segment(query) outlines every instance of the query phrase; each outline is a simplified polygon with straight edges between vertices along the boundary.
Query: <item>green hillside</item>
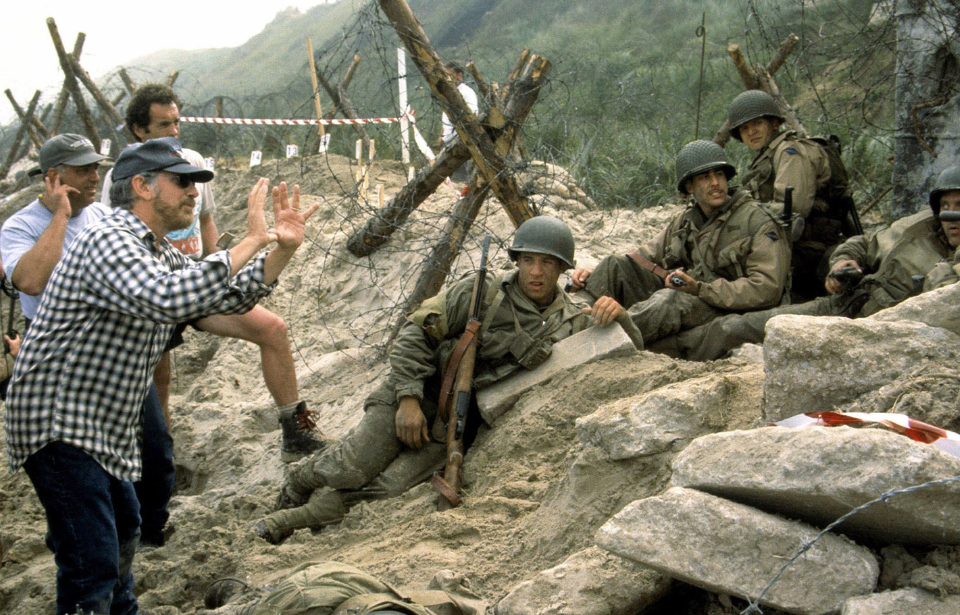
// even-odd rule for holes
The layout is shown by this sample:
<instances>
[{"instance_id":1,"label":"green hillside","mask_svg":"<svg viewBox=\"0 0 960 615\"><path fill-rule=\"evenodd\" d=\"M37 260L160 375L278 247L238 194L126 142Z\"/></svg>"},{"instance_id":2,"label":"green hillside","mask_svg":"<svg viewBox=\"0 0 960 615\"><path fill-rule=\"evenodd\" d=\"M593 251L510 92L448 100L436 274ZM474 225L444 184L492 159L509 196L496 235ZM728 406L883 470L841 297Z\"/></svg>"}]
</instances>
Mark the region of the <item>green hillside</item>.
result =
<instances>
[{"instance_id":1,"label":"green hillside","mask_svg":"<svg viewBox=\"0 0 960 615\"><path fill-rule=\"evenodd\" d=\"M710 138L726 117L726 105L743 88L726 47L737 42L750 62L766 64L787 34L796 33L802 40L775 79L811 133L836 133L844 140L859 202L869 202L890 183L895 32L891 18L870 15L875 3L865 0L704 0L678 3L644 0L408 0L442 58L474 61L487 81L502 81L524 46L552 60L551 85L542 93L523 137L531 158L549 160L571 170L594 200L605 206L643 207L673 196L673 158L679 147L696 137ZM281 12L262 32L237 48L187 52L167 51L136 59L126 66L135 81L161 80L172 70L180 70L177 86L188 114L213 115L216 97L223 97L224 115L238 117L312 117L314 113L307 63L306 38L312 38L320 71L337 82L356 53L363 58L348 95L362 118L397 115L396 51L399 41L374 1L342 0L336 4ZM278 156L287 142L313 148L315 134L304 129L195 126L184 131L184 140L205 151L240 157L257 148ZM433 141L439 131L439 111L410 61L410 101L426 139ZM371 129L381 155L398 158L398 131L393 127ZM356 132L349 128L333 130L335 152L352 153ZM747 149L735 144L727 150L738 163L747 159ZM104 87L119 90L119 78L112 74ZM705 23L706 41L697 35L701 23ZM329 109L330 101L324 92L322 102Z\"/></svg>"}]
</instances>

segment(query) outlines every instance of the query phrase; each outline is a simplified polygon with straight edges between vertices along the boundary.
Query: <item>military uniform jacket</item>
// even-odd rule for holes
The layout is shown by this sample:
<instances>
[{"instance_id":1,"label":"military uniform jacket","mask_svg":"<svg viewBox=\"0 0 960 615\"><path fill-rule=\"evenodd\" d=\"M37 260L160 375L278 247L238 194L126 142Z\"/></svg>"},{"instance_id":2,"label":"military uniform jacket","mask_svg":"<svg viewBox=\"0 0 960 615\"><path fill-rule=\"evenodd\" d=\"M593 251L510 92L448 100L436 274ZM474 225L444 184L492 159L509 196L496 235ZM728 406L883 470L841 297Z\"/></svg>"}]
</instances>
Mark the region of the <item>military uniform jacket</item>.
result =
<instances>
[{"instance_id":1,"label":"military uniform jacket","mask_svg":"<svg viewBox=\"0 0 960 615\"><path fill-rule=\"evenodd\" d=\"M762 309L778 305L782 301L790 270L790 246L780 225L771 213L759 206L745 191L735 190L727 203L708 220L697 204L691 204L649 243L640 250L646 257L669 270L683 268L692 277L700 282L699 298L711 306L724 310L741 311Z\"/></svg>"},{"instance_id":2,"label":"military uniform jacket","mask_svg":"<svg viewBox=\"0 0 960 615\"><path fill-rule=\"evenodd\" d=\"M500 278L487 277L483 306L481 310L481 327L474 381L474 388L481 389L524 368L532 369L548 357L554 343L589 327L592 322L563 290L558 287L554 301L542 311L522 293L516 282L519 271L515 270ZM424 303L410 314L395 342L390 354L391 372L386 385L395 392L395 403L406 395L424 399L424 383L435 374L439 374L467 324L474 277L470 275ZM426 391L434 400L440 391Z\"/></svg>"},{"instance_id":3,"label":"military uniform jacket","mask_svg":"<svg viewBox=\"0 0 960 615\"><path fill-rule=\"evenodd\" d=\"M899 219L889 227L875 234L869 239L863 235L852 237L838 247L831 258L831 266L842 260L855 260L867 274L856 289L869 293L869 299L859 311L858 316L868 316L884 308L897 304L922 289L917 288L912 276L925 276L941 262L952 257L954 253L943 232L940 222L933 217L932 211L927 210Z\"/></svg>"},{"instance_id":4,"label":"military uniform jacket","mask_svg":"<svg viewBox=\"0 0 960 615\"><path fill-rule=\"evenodd\" d=\"M818 144L798 137L796 131L786 131L775 138L761 150L741 178L742 187L748 190L762 203L783 202L786 186L793 186L793 212L805 218L813 211L827 211L828 203L817 196L818 192L828 185L831 175L828 156Z\"/></svg>"}]
</instances>

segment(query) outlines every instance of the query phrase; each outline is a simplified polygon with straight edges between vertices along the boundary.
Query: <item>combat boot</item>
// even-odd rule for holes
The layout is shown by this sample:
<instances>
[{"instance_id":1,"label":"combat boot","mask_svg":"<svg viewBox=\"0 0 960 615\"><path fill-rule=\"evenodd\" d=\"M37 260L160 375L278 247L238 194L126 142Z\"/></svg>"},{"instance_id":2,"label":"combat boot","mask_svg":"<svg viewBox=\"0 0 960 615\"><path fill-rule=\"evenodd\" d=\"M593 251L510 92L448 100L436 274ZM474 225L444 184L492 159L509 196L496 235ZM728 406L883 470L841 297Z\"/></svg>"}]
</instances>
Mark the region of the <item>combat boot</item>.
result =
<instances>
[{"instance_id":1,"label":"combat boot","mask_svg":"<svg viewBox=\"0 0 960 615\"><path fill-rule=\"evenodd\" d=\"M281 459L282 463L289 463L320 451L326 446L326 442L321 438L322 433L317 427L313 416L314 412L308 410L304 401L293 404L288 404L279 408L279 422L282 430Z\"/></svg>"}]
</instances>

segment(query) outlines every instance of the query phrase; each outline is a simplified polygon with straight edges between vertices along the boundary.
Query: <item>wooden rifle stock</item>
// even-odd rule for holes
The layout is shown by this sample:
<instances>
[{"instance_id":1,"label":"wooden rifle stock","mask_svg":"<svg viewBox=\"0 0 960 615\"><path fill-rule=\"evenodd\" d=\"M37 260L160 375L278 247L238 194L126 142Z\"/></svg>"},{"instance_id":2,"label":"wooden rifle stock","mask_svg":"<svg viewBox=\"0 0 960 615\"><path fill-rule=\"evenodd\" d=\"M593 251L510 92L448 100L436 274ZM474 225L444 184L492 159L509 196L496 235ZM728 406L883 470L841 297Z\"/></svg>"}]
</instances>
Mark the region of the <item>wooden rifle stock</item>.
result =
<instances>
[{"instance_id":1,"label":"wooden rifle stock","mask_svg":"<svg viewBox=\"0 0 960 615\"><path fill-rule=\"evenodd\" d=\"M443 477L435 476L433 482L441 494L438 504L438 510L445 511L460 504L459 489L464 450L463 438L472 396L474 371L479 340L480 312L483 301L487 257L491 239L488 234L484 240L480 264L472 291L470 316L463 336L445 368L440 400L440 415L446 415L447 427L447 460ZM452 377L454 382L451 389L448 384Z\"/></svg>"}]
</instances>

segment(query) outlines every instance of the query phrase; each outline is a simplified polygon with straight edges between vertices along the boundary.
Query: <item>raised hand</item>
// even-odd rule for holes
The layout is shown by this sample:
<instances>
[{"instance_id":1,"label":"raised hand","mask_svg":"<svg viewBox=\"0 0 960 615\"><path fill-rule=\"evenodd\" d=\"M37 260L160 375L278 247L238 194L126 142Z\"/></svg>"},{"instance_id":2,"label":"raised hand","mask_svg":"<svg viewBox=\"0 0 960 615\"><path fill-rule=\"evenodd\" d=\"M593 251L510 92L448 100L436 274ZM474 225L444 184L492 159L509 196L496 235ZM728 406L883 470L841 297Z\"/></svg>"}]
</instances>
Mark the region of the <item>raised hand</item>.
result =
<instances>
[{"instance_id":1,"label":"raised hand","mask_svg":"<svg viewBox=\"0 0 960 615\"><path fill-rule=\"evenodd\" d=\"M318 202L304 209L300 209L300 193L298 184L292 187L292 195L288 194L287 183L282 181L278 187L274 187L272 195L274 211L275 227L267 231L277 243L279 248L294 250L302 244L304 237L306 220L320 207Z\"/></svg>"}]
</instances>

